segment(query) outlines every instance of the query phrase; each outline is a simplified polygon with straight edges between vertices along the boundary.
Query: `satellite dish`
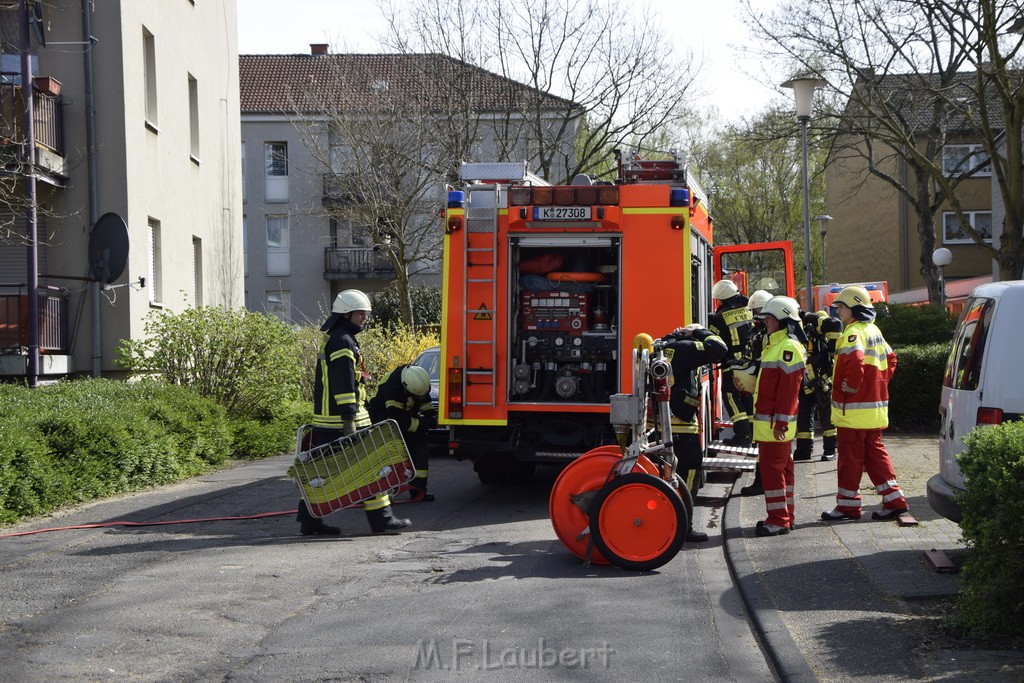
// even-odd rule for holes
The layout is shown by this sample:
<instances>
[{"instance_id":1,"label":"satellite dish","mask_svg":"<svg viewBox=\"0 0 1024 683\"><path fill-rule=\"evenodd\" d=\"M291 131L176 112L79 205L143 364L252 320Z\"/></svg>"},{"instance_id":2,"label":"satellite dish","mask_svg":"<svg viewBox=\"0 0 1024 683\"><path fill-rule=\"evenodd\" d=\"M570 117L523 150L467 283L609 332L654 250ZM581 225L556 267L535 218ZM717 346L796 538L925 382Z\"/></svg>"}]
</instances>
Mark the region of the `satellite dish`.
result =
<instances>
[{"instance_id":1,"label":"satellite dish","mask_svg":"<svg viewBox=\"0 0 1024 683\"><path fill-rule=\"evenodd\" d=\"M110 212L100 217L93 228L89 242L89 264L93 277L104 284L111 284L120 277L126 267L129 250L129 242L126 222L118 214Z\"/></svg>"}]
</instances>

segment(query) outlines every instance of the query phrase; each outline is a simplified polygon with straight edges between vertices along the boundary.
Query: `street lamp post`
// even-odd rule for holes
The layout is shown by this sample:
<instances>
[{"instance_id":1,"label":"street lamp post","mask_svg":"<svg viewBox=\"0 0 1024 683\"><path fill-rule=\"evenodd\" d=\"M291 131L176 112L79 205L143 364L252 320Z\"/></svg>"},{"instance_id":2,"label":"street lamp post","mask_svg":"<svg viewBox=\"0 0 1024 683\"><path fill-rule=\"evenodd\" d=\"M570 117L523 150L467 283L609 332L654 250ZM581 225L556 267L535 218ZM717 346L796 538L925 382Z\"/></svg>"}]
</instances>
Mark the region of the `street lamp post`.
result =
<instances>
[{"instance_id":1,"label":"street lamp post","mask_svg":"<svg viewBox=\"0 0 1024 683\"><path fill-rule=\"evenodd\" d=\"M940 307L945 311L946 303L946 296L944 272L944 268L950 264L952 260L952 255L949 249L943 247L935 250L932 255L933 264L937 266L939 270L939 299Z\"/></svg>"},{"instance_id":2,"label":"street lamp post","mask_svg":"<svg viewBox=\"0 0 1024 683\"><path fill-rule=\"evenodd\" d=\"M826 237L828 229L828 222L833 219L830 215L825 214L816 216L813 220L819 223L819 229L821 237L822 265L822 284L827 284L826 257Z\"/></svg>"},{"instance_id":3,"label":"street lamp post","mask_svg":"<svg viewBox=\"0 0 1024 683\"><path fill-rule=\"evenodd\" d=\"M805 310L813 310L810 227L808 154L807 131L811 115L813 96L815 89L825 86L827 82L821 79L810 77L801 77L788 80L780 85L793 89L795 98L797 118L801 125L802 139L803 202L804 236L805 296Z\"/></svg>"}]
</instances>

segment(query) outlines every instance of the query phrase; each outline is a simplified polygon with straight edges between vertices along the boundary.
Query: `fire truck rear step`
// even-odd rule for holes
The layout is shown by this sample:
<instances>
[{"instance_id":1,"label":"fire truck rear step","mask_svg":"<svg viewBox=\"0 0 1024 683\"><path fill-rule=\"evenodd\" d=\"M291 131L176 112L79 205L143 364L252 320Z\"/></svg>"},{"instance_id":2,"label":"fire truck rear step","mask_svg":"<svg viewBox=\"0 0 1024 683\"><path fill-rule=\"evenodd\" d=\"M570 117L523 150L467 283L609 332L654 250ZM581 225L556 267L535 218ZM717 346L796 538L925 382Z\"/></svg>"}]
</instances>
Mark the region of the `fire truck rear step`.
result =
<instances>
[{"instance_id":1,"label":"fire truck rear step","mask_svg":"<svg viewBox=\"0 0 1024 683\"><path fill-rule=\"evenodd\" d=\"M731 455L744 455L754 457L758 456L758 450L756 446L745 447L728 445L723 442L718 441L712 442L708 445L708 451L716 453L725 453Z\"/></svg>"},{"instance_id":2,"label":"fire truck rear step","mask_svg":"<svg viewBox=\"0 0 1024 683\"><path fill-rule=\"evenodd\" d=\"M754 471L757 465L756 461L743 458L724 458L712 457L703 459L702 469L706 471L731 471L735 470L744 471Z\"/></svg>"}]
</instances>

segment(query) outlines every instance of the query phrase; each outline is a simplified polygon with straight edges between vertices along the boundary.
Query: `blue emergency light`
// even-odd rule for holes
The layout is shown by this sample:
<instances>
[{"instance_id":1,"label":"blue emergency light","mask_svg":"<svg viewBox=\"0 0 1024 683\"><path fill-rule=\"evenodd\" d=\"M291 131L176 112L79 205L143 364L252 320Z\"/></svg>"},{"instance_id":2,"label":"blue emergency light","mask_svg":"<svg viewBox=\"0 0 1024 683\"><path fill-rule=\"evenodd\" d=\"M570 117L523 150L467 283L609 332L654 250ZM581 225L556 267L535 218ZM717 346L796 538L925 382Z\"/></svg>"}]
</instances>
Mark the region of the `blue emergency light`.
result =
<instances>
[{"instance_id":1,"label":"blue emergency light","mask_svg":"<svg viewBox=\"0 0 1024 683\"><path fill-rule=\"evenodd\" d=\"M465 200L465 193L462 191L455 190L447 192L447 208L462 208Z\"/></svg>"}]
</instances>

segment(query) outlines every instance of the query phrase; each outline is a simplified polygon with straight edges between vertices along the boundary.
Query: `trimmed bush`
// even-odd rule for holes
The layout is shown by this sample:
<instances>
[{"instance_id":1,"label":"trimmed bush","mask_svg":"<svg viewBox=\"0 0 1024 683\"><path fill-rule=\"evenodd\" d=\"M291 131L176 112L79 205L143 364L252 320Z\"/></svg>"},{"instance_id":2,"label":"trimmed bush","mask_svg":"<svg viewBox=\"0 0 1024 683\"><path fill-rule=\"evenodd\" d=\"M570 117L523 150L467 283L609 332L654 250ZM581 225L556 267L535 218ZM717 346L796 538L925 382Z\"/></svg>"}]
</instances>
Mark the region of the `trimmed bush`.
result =
<instances>
[{"instance_id":1,"label":"trimmed bush","mask_svg":"<svg viewBox=\"0 0 1024 683\"><path fill-rule=\"evenodd\" d=\"M895 349L898 359L896 370L889 384L889 417L891 428L911 431L938 431L940 420L938 410L941 394L942 380L949 348L948 344L906 345Z\"/></svg>"},{"instance_id":2,"label":"trimmed bush","mask_svg":"<svg viewBox=\"0 0 1024 683\"><path fill-rule=\"evenodd\" d=\"M909 345L924 345L936 343L950 343L957 319L937 306L925 305L891 304L879 304L880 314L875 322L888 342L894 347ZM885 313L881 310L884 305Z\"/></svg>"},{"instance_id":3,"label":"trimmed bush","mask_svg":"<svg viewBox=\"0 0 1024 683\"><path fill-rule=\"evenodd\" d=\"M960 526L968 550L961 571L961 585L952 621L972 634L982 636L1024 636L1024 526L1021 522L1024 517L1024 422L1018 421L1001 425L977 428L964 438L966 449L957 459L967 481L967 489L957 497L964 513Z\"/></svg>"},{"instance_id":4,"label":"trimmed bush","mask_svg":"<svg viewBox=\"0 0 1024 683\"><path fill-rule=\"evenodd\" d=\"M106 380L83 380L30 389L13 386L0 386L0 522L10 522L25 516L46 512L61 506L174 481L208 471L227 460L232 450L232 437L225 411L212 400L203 398L186 388L153 381L130 384Z\"/></svg>"},{"instance_id":5,"label":"trimmed bush","mask_svg":"<svg viewBox=\"0 0 1024 683\"><path fill-rule=\"evenodd\" d=\"M440 324L441 308L441 291L439 287L421 286L410 287L414 320L417 328L425 326L436 326ZM371 301L373 308L373 325L386 328L402 324L398 289L395 282L385 289L372 295Z\"/></svg>"},{"instance_id":6,"label":"trimmed bush","mask_svg":"<svg viewBox=\"0 0 1024 683\"><path fill-rule=\"evenodd\" d=\"M117 363L135 373L160 376L169 383L187 385L203 396L214 398L234 417L268 417L282 404L299 398L308 379L299 336L294 329L273 316L236 309L209 306L189 309L177 314L169 311L154 311L146 319L144 340L122 340L117 349Z\"/></svg>"}]
</instances>

